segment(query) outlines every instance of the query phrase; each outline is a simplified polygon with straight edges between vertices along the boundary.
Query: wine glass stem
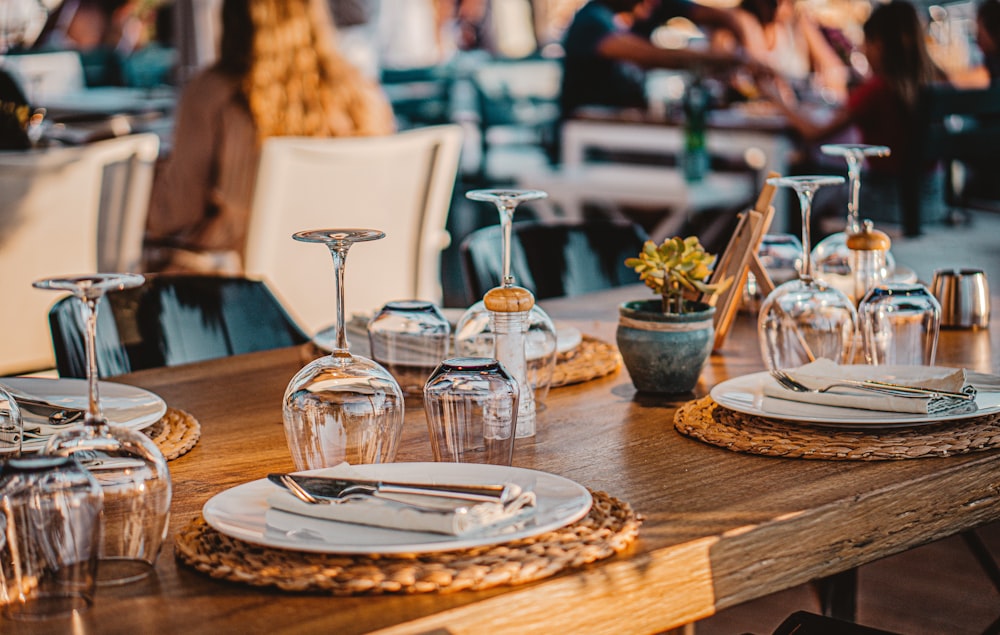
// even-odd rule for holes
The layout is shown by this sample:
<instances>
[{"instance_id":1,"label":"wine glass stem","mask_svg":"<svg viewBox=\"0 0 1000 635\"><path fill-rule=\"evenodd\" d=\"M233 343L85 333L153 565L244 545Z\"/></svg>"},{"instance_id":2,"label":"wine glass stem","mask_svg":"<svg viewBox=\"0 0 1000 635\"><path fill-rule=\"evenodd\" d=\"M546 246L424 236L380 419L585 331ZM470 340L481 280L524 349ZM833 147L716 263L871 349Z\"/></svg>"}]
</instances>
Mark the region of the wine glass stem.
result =
<instances>
[{"instance_id":1,"label":"wine glass stem","mask_svg":"<svg viewBox=\"0 0 1000 635\"><path fill-rule=\"evenodd\" d=\"M854 155L847 155L848 174L850 194L848 205L848 215L846 229L848 233L855 233L860 230L859 206L860 196L861 174L861 157Z\"/></svg>"},{"instance_id":2,"label":"wine glass stem","mask_svg":"<svg viewBox=\"0 0 1000 635\"><path fill-rule=\"evenodd\" d=\"M348 346L346 337L344 275L347 252L350 244L329 244L335 268L335 294L337 302L336 311L336 342L335 347L337 351L346 351Z\"/></svg>"},{"instance_id":3,"label":"wine glass stem","mask_svg":"<svg viewBox=\"0 0 1000 635\"><path fill-rule=\"evenodd\" d=\"M517 204L509 201L501 201L496 204L500 215L502 234L502 286L507 287L513 286L514 282L514 278L510 273L511 243L512 225L513 215Z\"/></svg>"},{"instance_id":4,"label":"wine glass stem","mask_svg":"<svg viewBox=\"0 0 1000 635\"><path fill-rule=\"evenodd\" d=\"M811 242L811 229L810 225L811 217L811 204L815 191L813 188L796 189L799 200L802 219L802 229L803 263L800 277L804 282L809 283L812 281Z\"/></svg>"},{"instance_id":5,"label":"wine glass stem","mask_svg":"<svg viewBox=\"0 0 1000 635\"><path fill-rule=\"evenodd\" d=\"M96 346L97 317L98 303L99 298L85 296L81 298L83 309L86 329L85 336L87 363L88 398L88 409L85 419L86 425L97 425L102 423L104 419L100 407Z\"/></svg>"}]
</instances>

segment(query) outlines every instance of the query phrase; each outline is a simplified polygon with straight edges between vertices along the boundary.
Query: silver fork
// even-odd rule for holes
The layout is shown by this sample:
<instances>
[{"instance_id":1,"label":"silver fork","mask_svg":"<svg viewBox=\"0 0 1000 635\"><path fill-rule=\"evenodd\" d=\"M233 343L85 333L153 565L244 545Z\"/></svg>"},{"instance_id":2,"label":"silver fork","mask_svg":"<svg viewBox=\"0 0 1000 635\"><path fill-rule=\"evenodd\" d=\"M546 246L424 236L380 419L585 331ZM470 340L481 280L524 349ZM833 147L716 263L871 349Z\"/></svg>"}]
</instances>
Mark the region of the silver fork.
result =
<instances>
[{"instance_id":1,"label":"silver fork","mask_svg":"<svg viewBox=\"0 0 1000 635\"><path fill-rule=\"evenodd\" d=\"M341 504L353 500L365 500L375 497L375 492L359 492L346 494L337 498L318 498L312 495L293 479L286 474L279 477L282 483L290 493L305 503L321 505L326 504ZM423 506L392 498L385 498L417 510L431 512L442 512L441 508ZM459 513L465 508L457 508L455 513Z\"/></svg>"},{"instance_id":2,"label":"silver fork","mask_svg":"<svg viewBox=\"0 0 1000 635\"><path fill-rule=\"evenodd\" d=\"M847 380L838 381L819 388L811 388L794 379L784 371L778 369L770 371L771 376L783 387L794 392L805 393L825 393L836 387L846 387L874 392L879 394L906 397L951 398L959 398L965 400L971 400L968 395L956 393L944 393L937 391L897 386L886 386L859 381Z\"/></svg>"}]
</instances>

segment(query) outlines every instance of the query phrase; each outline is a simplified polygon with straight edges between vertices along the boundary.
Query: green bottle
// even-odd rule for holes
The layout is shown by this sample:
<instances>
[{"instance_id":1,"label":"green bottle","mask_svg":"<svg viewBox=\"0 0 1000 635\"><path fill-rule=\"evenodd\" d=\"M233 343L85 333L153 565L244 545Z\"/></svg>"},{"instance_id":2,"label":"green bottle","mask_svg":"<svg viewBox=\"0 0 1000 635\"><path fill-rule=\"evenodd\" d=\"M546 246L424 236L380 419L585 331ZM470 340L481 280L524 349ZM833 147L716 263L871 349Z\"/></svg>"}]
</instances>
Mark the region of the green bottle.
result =
<instances>
[{"instance_id":1,"label":"green bottle","mask_svg":"<svg viewBox=\"0 0 1000 635\"><path fill-rule=\"evenodd\" d=\"M709 170L709 160L705 140L706 119L708 108L708 93L703 84L700 77L695 76L685 92L683 104L685 119L685 147L683 161L684 172L686 180L690 182L701 181Z\"/></svg>"}]
</instances>

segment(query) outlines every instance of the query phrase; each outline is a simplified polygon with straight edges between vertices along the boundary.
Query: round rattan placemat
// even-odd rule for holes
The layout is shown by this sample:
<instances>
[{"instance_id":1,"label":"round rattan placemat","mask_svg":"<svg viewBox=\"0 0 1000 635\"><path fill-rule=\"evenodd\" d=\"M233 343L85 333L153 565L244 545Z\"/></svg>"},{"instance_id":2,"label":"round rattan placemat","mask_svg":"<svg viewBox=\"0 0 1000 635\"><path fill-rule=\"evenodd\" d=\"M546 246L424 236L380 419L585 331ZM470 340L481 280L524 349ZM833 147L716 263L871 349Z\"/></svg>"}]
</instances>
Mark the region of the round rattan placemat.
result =
<instances>
[{"instance_id":1,"label":"round rattan placemat","mask_svg":"<svg viewBox=\"0 0 1000 635\"><path fill-rule=\"evenodd\" d=\"M617 371L621 365L621 357L615 346L597 338L583 334L581 344L572 351L557 358L557 363L553 374L552 387L565 386L588 381L609 375Z\"/></svg>"},{"instance_id":2,"label":"round rattan placemat","mask_svg":"<svg viewBox=\"0 0 1000 635\"><path fill-rule=\"evenodd\" d=\"M593 505L587 516L571 525L530 538L491 546L440 553L416 555L368 556L321 554L262 547L229 537L214 530L199 515L175 535L175 554L183 563L213 577L255 586L267 586L295 592L320 592L336 595L439 592L446 593L468 590L481 590L503 585L514 586L547 577L565 569L577 567L609 557L626 549L636 538L641 520L628 504L603 492L593 492Z\"/></svg>"},{"instance_id":3,"label":"round rattan placemat","mask_svg":"<svg viewBox=\"0 0 1000 635\"><path fill-rule=\"evenodd\" d=\"M167 411L159 421L143 431L147 436L151 437L168 461L175 459L191 450L200 438L200 424L193 416L182 410L168 407Z\"/></svg>"},{"instance_id":4,"label":"round rattan placemat","mask_svg":"<svg viewBox=\"0 0 1000 635\"><path fill-rule=\"evenodd\" d=\"M881 428L874 430L847 430L829 427L813 426L738 413L718 405L709 396L683 404L675 413L674 426L681 434L734 451L779 457L834 460L890 460L950 456L1000 447L1000 414L995 413L965 420L909 427Z\"/></svg>"}]
</instances>

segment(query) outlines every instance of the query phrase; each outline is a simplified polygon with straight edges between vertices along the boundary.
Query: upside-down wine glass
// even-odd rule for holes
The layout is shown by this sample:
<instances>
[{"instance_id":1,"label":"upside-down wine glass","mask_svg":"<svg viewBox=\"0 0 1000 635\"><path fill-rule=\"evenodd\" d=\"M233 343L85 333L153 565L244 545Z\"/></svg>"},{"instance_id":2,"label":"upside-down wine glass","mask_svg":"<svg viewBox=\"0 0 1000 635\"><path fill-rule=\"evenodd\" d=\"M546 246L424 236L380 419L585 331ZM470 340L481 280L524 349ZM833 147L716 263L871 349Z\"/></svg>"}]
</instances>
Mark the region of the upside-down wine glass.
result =
<instances>
[{"instance_id":1,"label":"upside-down wine glass","mask_svg":"<svg viewBox=\"0 0 1000 635\"><path fill-rule=\"evenodd\" d=\"M351 354L348 348L344 315L344 271L348 250L355 243L382 239L384 232L368 229L324 229L298 232L292 236L296 241L325 244L329 248L335 266L336 332L332 353L308 363L290 380L283 399L283 416L286 439L296 467L301 470L329 467L345 462L352 464L392 462L395 458L402 430L404 410L404 398L399 384L386 369L371 359Z\"/></svg>"},{"instance_id":2,"label":"upside-down wine glass","mask_svg":"<svg viewBox=\"0 0 1000 635\"><path fill-rule=\"evenodd\" d=\"M865 159L869 157L885 157L890 155L890 148L886 146L863 144L848 144L823 144L820 150L827 155L844 157L847 163L849 192L845 230L831 234L818 242L812 252L812 258L818 276L845 292L850 297L853 293L853 280L850 265L850 251L847 246L847 236L861 230L860 203L861 173ZM895 267L889 254L886 265L889 275ZM855 298L856 303L861 298Z\"/></svg>"},{"instance_id":3,"label":"upside-down wine glass","mask_svg":"<svg viewBox=\"0 0 1000 635\"><path fill-rule=\"evenodd\" d=\"M70 428L56 433L48 440L44 452L57 455L73 455L92 473L103 489L102 534L97 579L99 585L123 584L144 578L152 571L167 530L172 489L170 476L165 457L149 436L129 428L109 424L101 409L97 366L96 345L98 301L110 290L121 290L138 286L144 282L143 276L135 274L99 273L50 278L34 282L36 288L71 292L80 302L85 325L85 340L87 364L88 405L83 426Z\"/></svg>"},{"instance_id":4,"label":"upside-down wine glass","mask_svg":"<svg viewBox=\"0 0 1000 635\"><path fill-rule=\"evenodd\" d=\"M526 346L528 380L534 389L536 409L543 410L555 367L557 348L556 330L552 321L545 311L536 304L530 310ZM470 190L466 195L470 200L494 203L499 213L502 238L502 287L512 287L515 281L511 273L511 236L513 216L519 204L526 201L543 199L548 196L546 192L535 190L503 189ZM489 312L481 298L465 311L455 328L455 348L458 356L467 357L494 357L493 334Z\"/></svg>"},{"instance_id":5,"label":"upside-down wine glass","mask_svg":"<svg viewBox=\"0 0 1000 635\"><path fill-rule=\"evenodd\" d=\"M762 355L768 369L783 369L797 367L820 358L827 358L842 364L850 359L857 320L854 304L846 294L813 276L810 258L804 258L798 278L784 283L774 289L762 303L758 320L759 337ZM767 179L768 183L775 186L790 187L796 191L800 203L802 218L802 245L804 254L810 253L810 225L811 205L814 194L822 186L843 183L844 179L838 176L792 176Z\"/></svg>"}]
</instances>

